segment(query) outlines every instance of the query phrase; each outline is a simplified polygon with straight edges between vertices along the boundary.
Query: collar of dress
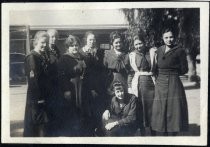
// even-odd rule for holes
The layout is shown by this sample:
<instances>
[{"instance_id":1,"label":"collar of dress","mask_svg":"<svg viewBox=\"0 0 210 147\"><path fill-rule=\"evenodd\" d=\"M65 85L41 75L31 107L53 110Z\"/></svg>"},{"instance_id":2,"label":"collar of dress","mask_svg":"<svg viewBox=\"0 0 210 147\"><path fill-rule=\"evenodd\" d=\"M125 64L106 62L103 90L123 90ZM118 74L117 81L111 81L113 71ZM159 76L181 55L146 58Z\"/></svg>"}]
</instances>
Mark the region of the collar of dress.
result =
<instances>
[{"instance_id":1,"label":"collar of dress","mask_svg":"<svg viewBox=\"0 0 210 147\"><path fill-rule=\"evenodd\" d=\"M121 55L123 53L115 49L113 49L117 56Z\"/></svg>"},{"instance_id":2,"label":"collar of dress","mask_svg":"<svg viewBox=\"0 0 210 147\"><path fill-rule=\"evenodd\" d=\"M162 48L162 52L166 55L174 51L181 46L178 45L175 45L175 46L171 48L166 52L165 51L167 47L165 44Z\"/></svg>"}]
</instances>

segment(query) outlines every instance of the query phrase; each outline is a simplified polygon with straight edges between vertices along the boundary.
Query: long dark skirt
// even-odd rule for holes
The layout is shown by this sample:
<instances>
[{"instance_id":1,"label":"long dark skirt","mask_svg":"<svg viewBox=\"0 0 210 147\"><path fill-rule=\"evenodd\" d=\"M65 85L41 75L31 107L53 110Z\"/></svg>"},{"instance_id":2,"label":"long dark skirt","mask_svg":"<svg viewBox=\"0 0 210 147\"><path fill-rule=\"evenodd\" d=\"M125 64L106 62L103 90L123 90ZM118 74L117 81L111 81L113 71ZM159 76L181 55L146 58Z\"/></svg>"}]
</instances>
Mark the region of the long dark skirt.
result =
<instances>
[{"instance_id":1,"label":"long dark skirt","mask_svg":"<svg viewBox=\"0 0 210 147\"><path fill-rule=\"evenodd\" d=\"M73 137L82 135L81 134L81 120L80 111L76 108L74 103L70 100L63 99L61 102L60 106L59 117L59 122L57 132L56 131L57 136L71 136Z\"/></svg>"},{"instance_id":2,"label":"long dark skirt","mask_svg":"<svg viewBox=\"0 0 210 147\"><path fill-rule=\"evenodd\" d=\"M138 120L141 119L141 118L138 117L142 117L142 121L143 128L144 127L150 127L151 125L152 109L154 97L154 84L152 80L151 76L140 76L139 79L139 86L138 84L139 92L139 101L138 99L140 110L140 116L137 116Z\"/></svg>"},{"instance_id":3,"label":"long dark skirt","mask_svg":"<svg viewBox=\"0 0 210 147\"><path fill-rule=\"evenodd\" d=\"M174 73L162 74L160 72L156 81L155 90L155 98L153 104L152 119L152 123L151 125L153 130L160 132L175 132L186 131L188 128L188 108L187 104L186 97L183 85L179 77L178 73Z\"/></svg>"},{"instance_id":4,"label":"long dark skirt","mask_svg":"<svg viewBox=\"0 0 210 147\"><path fill-rule=\"evenodd\" d=\"M60 109L62 109L61 102L61 95L58 93L61 92L57 89L59 89L59 87L58 83L54 83L52 81L48 87L48 97L46 103L46 109L47 115L49 119L49 121L47 125L47 137L54 137L58 136L57 132L59 131L60 123Z\"/></svg>"},{"instance_id":5,"label":"long dark skirt","mask_svg":"<svg viewBox=\"0 0 210 147\"><path fill-rule=\"evenodd\" d=\"M26 106L24 122L24 129L23 136L26 137L45 137L46 135L46 125L48 121L47 115L45 110L44 106L38 106L34 107L32 104L28 103L27 102Z\"/></svg>"},{"instance_id":6,"label":"long dark skirt","mask_svg":"<svg viewBox=\"0 0 210 147\"><path fill-rule=\"evenodd\" d=\"M92 118L92 125L94 128L94 129L99 127L101 124L101 117L103 113L107 108L107 105L109 105L105 103L107 103L105 98L107 98L104 93L98 93L98 96L94 97L91 97L92 99L90 103Z\"/></svg>"},{"instance_id":7,"label":"long dark skirt","mask_svg":"<svg viewBox=\"0 0 210 147\"><path fill-rule=\"evenodd\" d=\"M71 94L71 98L69 99L65 99L63 93L62 89L59 94L60 95L59 100L60 98L59 109L59 116L60 126L58 132L58 136L81 136L82 134L82 128L81 119L84 112L83 106L82 91L82 82L80 78L78 77L74 78L72 78L69 84L70 85L72 85Z\"/></svg>"}]
</instances>

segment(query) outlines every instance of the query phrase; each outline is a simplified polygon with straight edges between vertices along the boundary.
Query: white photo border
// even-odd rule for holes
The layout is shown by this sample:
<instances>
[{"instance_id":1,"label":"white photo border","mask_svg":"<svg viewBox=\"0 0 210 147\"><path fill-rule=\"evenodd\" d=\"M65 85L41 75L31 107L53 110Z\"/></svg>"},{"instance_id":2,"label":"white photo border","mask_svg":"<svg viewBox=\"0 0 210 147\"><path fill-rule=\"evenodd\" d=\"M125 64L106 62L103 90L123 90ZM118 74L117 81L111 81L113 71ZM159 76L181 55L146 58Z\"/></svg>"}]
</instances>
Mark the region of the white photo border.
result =
<instances>
[{"instance_id":1,"label":"white photo border","mask_svg":"<svg viewBox=\"0 0 210 147\"><path fill-rule=\"evenodd\" d=\"M142 144L165 145L207 145L207 124L208 119L207 115L208 105L208 65L209 45L208 47L209 39L209 2L104 2L96 3L98 2L84 3L80 3L2 3L2 34L1 38L2 46L2 84L2 101L1 105L2 111L2 118L1 135L2 143L38 143L47 144L51 143L56 144L118 144ZM10 11L14 11L45 10L57 10L84 9L118 9L120 8L200 8L200 56L201 60L200 69L201 77L200 100L200 122L201 130L200 136L189 136L163 137L54 137L26 137L28 138L20 137L10 137L10 124L9 91L9 27L10 17L9 15Z\"/></svg>"}]
</instances>

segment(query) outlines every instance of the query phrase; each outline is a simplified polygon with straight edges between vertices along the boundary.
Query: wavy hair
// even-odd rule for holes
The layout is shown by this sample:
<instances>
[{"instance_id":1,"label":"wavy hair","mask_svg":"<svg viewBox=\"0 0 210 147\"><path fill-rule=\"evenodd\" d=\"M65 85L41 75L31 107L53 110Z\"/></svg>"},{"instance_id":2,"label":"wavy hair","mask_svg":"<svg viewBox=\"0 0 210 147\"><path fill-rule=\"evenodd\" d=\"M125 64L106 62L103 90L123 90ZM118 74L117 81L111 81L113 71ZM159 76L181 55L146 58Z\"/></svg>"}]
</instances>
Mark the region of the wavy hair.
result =
<instances>
[{"instance_id":1,"label":"wavy hair","mask_svg":"<svg viewBox=\"0 0 210 147\"><path fill-rule=\"evenodd\" d=\"M71 46L74 45L76 42L80 47L80 41L78 37L73 35L69 35L67 39L66 37L65 43L63 44L65 44L65 48L68 49L70 45Z\"/></svg>"},{"instance_id":2,"label":"wavy hair","mask_svg":"<svg viewBox=\"0 0 210 147\"><path fill-rule=\"evenodd\" d=\"M35 34L33 44L34 47L37 45L38 41L40 38L45 37L49 40L49 36L47 32L45 31L39 31Z\"/></svg>"},{"instance_id":3,"label":"wavy hair","mask_svg":"<svg viewBox=\"0 0 210 147\"><path fill-rule=\"evenodd\" d=\"M115 32L111 32L110 37L110 44L112 45L115 39L120 38L123 43L123 38L122 34L117 31L113 31Z\"/></svg>"}]
</instances>

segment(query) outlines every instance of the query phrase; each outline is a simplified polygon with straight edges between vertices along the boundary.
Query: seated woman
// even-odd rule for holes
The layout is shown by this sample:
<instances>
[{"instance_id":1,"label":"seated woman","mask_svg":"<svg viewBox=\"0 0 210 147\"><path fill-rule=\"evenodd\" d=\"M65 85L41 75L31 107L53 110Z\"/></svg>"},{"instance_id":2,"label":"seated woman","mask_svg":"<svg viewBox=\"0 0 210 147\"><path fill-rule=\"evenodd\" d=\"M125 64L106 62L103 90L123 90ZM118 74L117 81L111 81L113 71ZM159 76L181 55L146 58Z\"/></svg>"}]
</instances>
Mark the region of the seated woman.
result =
<instances>
[{"instance_id":1,"label":"seated woman","mask_svg":"<svg viewBox=\"0 0 210 147\"><path fill-rule=\"evenodd\" d=\"M110 109L105 111L103 114L102 119L102 125L103 123L102 129L104 133L105 136L130 136L134 135L135 132L137 127L136 126L136 97L133 95L126 93L125 92L125 88L124 88L122 83L118 82L115 82L113 85L113 90L115 95L112 99L110 107Z\"/></svg>"}]
</instances>

